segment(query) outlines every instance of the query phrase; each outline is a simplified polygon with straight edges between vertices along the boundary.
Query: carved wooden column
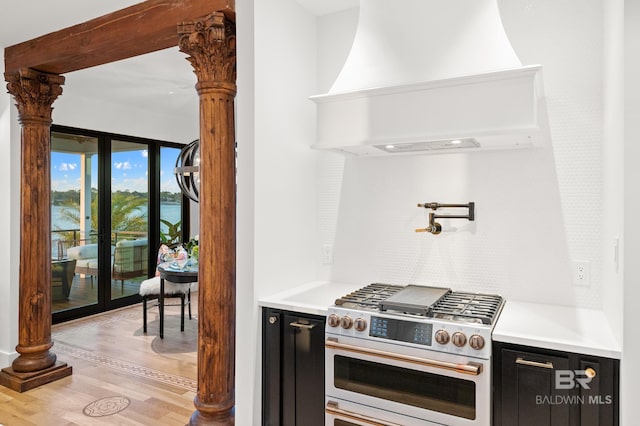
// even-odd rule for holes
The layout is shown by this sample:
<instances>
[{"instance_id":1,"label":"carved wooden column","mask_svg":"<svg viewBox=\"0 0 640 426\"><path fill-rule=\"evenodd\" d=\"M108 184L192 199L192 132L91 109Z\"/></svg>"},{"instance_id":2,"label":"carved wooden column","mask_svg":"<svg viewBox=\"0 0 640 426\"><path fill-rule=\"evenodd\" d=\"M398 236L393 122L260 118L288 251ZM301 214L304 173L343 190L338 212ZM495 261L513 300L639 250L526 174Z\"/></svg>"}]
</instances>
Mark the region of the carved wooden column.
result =
<instances>
[{"instance_id":1,"label":"carved wooden column","mask_svg":"<svg viewBox=\"0 0 640 426\"><path fill-rule=\"evenodd\" d=\"M199 240L200 248L199 269L198 390L194 402L196 409L190 420L191 425L213 424L218 425L234 425L235 319L236 194L234 111L236 68L235 35L235 24L227 19L223 13L215 13L200 20L179 24L179 49L188 55L197 76L196 88L200 98L200 223Z\"/></svg>"},{"instance_id":2,"label":"carved wooden column","mask_svg":"<svg viewBox=\"0 0 640 426\"><path fill-rule=\"evenodd\" d=\"M15 350L20 354L11 365L0 372L0 384L17 391L22 392L69 375L73 371L66 363L56 362L56 355L50 350L53 344L51 340L51 297L50 196L50 128L52 121L52 104L62 92L63 76L43 73L30 69L22 69L18 72L5 74L8 90L15 98L22 127L21 136L21 223L19 302L19 343Z\"/></svg>"}]
</instances>

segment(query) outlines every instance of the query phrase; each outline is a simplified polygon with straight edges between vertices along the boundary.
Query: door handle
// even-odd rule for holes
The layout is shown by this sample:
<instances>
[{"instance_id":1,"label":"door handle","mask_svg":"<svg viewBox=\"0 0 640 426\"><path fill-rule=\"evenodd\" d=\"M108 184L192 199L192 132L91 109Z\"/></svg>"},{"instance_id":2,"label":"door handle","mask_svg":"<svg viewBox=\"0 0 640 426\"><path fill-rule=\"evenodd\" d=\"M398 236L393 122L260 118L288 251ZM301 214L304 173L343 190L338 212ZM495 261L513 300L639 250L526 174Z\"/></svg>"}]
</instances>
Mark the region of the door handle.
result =
<instances>
[{"instance_id":1,"label":"door handle","mask_svg":"<svg viewBox=\"0 0 640 426\"><path fill-rule=\"evenodd\" d=\"M310 330L314 328L316 326L313 324L307 324L295 322L291 322L289 325L297 328L300 329Z\"/></svg>"},{"instance_id":2,"label":"door handle","mask_svg":"<svg viewBox=\"0 0 640 426\"><path fill-rule=\"evenodd\" d=\"M516 364L531 366L541 368L549 369L553 369L554 367L552 362L540 362L527 360L521 357L519 357L515 360Z\"/></svg>"}]
</instances>

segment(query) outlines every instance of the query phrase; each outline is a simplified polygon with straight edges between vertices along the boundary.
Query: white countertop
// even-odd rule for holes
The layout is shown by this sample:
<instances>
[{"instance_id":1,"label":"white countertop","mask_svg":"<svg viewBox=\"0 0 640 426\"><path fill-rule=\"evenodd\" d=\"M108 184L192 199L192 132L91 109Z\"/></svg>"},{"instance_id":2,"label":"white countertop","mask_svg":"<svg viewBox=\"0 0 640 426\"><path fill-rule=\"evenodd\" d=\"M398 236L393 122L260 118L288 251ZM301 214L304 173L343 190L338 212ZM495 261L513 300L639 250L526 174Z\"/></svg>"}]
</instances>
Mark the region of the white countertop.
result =
<instances>
[{"instance_id":1,"label":"white countertop","mask_svg":"<svg viewBox=\"0 0 640 426\"><path fill-rule=\"evenodd\" d=\"M618 359L621 359L621 349L611 330L603 311L563 306L521 302L507 301L491 336L495 341ZM334 304L335 299L363 287L362 284L344 283L324 281L313 281L279 293L259 299L259 306L317 315L326 316L328 308Z\"/></svg>"},{"instance_id":2,"label":"white countertop","mask_svg":"<svg viewBox=\"0 0 640 426\"><path fill-rule=\"evenodd\" d=\"M517 344L617 359L621 359L621 349L611 330L607 319L603 312L598 310L543 304L507 301L496 325L492 337L494 341Z\"/></svg>"},{"instance_id":3,"label":"white countertop","mask_svg":"<svg viewBox=\"0 0 640 426\"><path fill-rule=\"evenodd\" d=\"M356 290L362 287L362 284L353 284L323 281L314 281L296 287L258 300L260 306L286 310L310 314L326 316L328 307L333 305L337 298Z\"/></svg>"}]
</instances>

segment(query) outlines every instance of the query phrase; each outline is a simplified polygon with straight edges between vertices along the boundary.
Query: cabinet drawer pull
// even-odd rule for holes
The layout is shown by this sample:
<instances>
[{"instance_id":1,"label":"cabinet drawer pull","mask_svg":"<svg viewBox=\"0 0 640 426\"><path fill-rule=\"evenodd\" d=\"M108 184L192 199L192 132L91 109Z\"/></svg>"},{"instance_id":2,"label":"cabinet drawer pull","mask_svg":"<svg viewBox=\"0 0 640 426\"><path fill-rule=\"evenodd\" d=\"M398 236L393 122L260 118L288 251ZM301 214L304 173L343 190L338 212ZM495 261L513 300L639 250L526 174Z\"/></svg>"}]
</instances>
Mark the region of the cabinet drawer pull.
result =
<instances>
[{"instance_id":1,"label":"cabinet drawer pull","mask_svg":"<svg viewBox=\"0 0 640 426\"><path fill-rule=\"evenodd\" d=\"M314 328L316 326L313 324L307 324L295 322L293 322L289 324L291 325L289 326L297 327L295 328L310 330Z\"/></svg>"},{"instance_id":2,"label":"cabinet drawer pull","mask_svg":"<svg viewBox=\"0 0 640 426\"><path fill-rule=\"evenodd\" d=\"M519 357L514 361L518 364L536 367L548 369L553 369L554 367L552 362L539 362L527 360L523 358Z\"/></svg>"}]
</instances>

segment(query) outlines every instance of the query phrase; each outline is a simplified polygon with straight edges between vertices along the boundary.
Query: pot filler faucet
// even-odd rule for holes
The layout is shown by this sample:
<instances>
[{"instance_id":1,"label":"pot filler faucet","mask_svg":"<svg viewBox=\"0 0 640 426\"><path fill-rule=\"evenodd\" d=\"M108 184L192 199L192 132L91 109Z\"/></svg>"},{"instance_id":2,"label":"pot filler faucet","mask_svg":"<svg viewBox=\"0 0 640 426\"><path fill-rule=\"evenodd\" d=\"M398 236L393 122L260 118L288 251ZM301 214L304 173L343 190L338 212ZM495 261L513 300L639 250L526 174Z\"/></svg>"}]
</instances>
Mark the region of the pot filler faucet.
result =
<instances>
[{"instance_id":1,"label":"pot filler faucet","mask_svg":"<svg viewBox=\"0 0 640 426\"><path fill-rule=\"evenodd\" d=\"M440 208L468 208L468 215L440 215L433 212L429 213L429 226L426 228L420 228L415 230L415 232L428 232L436 235L442 232L442 225L434 220L441 218L454 219L466 219L473 222L475 218L474 214L475 202L470 202L466 204L446 204L434 202L425 203L417 204L418 207L428 209L435 211Z\"/></svg>"}]
</instances>

